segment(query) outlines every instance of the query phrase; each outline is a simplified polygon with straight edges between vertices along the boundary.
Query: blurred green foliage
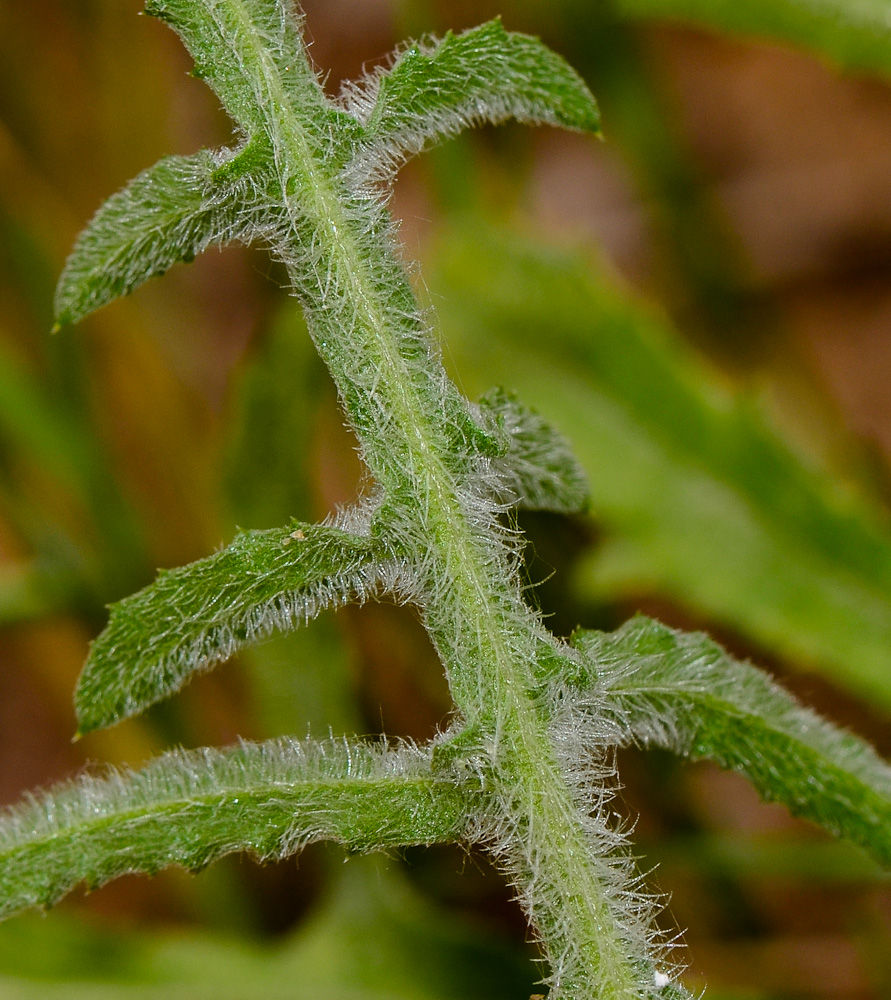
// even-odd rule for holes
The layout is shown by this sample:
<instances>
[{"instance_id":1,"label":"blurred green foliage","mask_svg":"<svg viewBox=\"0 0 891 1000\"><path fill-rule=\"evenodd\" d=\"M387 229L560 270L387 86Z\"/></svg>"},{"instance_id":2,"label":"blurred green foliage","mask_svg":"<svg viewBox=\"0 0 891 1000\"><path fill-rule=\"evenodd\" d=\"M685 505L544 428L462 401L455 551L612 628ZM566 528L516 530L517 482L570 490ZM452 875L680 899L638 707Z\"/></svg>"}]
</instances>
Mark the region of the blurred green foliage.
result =
<instances>
[{"instance_id":1,"label":"blurred green foliage","mask_svg":"<svg viewBox=\"0 0 891 1000\"><path fill-rule=\"evenodd\" d=\"M514 387L521 397L559 423L589 472L594 513L603 536L577 567L576 586L580 600L608 601L625 594L666 594L713 620L727 623L772 650L821 669L858 692L891 708L888 650L891 643L891 534L882 508L808 463L783 443L755 398L728 388L659 316L629 298L587 261L524 245L515 237L487 235L476 218L442 242L431 284L449 351L471 396L493 381Z\"/></svg>"}]
</instances>

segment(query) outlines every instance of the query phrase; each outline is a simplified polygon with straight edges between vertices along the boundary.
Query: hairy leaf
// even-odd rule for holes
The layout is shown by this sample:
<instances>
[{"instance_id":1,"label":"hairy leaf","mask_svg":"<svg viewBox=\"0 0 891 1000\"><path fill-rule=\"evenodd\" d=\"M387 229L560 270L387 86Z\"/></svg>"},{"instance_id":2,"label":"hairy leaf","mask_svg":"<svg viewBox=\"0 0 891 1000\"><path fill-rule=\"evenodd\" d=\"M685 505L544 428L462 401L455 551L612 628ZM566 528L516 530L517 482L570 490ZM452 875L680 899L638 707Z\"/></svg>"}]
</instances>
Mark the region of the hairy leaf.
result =
<instances>
[{"instance_id":1,"label":"hairy leaf","mask_svg":"<svg viewBox=\"0 0 891 1000\"><path fill-rule=\"evenodd\" d=\"M891 529L880 506L788 447L753 399L731 392L658 314L635 301L580 258L542 249L475 223L472 230L458 231L442 246L438 274L430 279L449 352L468 391L481 391L494 379L513 388L568 437L588 474L593 506L605 538L581 569L579 591L599 598L662 592L738 629L775 650L818 667L862 693L891 705Z\"/></svg>"},{"instance_id":2,"label":"hairy leaf","mask_svg":"<svg viewBox=\"0 0 891 1000\"><path fill-rule=\"evenodd\" d=\"M127 872L155 872L172 864L194 870L227 853L245 851L265 860L287 857L311 842L328 838L354 849L429 843L460 838L468 828L469 791L430 773L430 751L337 741L314 743L284 739L262 744L243 744L227 750L174 751L163 755L138 772L79 779L7 811L0 821L0 918L34 906L50 906L82 881L92 888Z\"/></svg>"},{"instance_id":3,"label":"hairy leaf","mask_svg":"<svg viewBox=\"0 0 891 1000\"><path fill-rule=\"evenodd\" d=\"M484 421L493 425L493 431L507 437L507 452L503 457L492 460L492 465L498 477L499 499L507 503L516 503L525 508L573 514L585 508L588 498L587 478L565 438L537 413L523 406L510 394L499 389L489 393L481 399L479 404Z\"/></svg>"},{"instance_id":4,"label":"hairy leaf","mask_svg":"<svg viewBox=\"0 0 891 1000\"><path fill-rule=\"evenodd\" d=\"M605 699L630 742L664 747L692 759L709 759L747 776L765 799L784 803L793 813L811 820L837 836L844 836L865 849L886 867L891 868L891 767L858 737L836 728L803 706L756 667L736 661L706 635L678 632L644 617L636 617L612 634L584 631L574 636L574 644L584 655L595 705L601 706Z\"/></svg>"},{"instance_id":5,"label":"hairy leaf","mask_svg":"<svg viewBox=\"0 0 891 1000\"><path fill-rule=\"evenodd\" d=\"M275 629L288 630L311 618L324 607L364 595L374 578L371 542L336 528L295 523L288 528L242 532L226 549L190 565L161 573L152 585L112 606L108 627L93 643L76 691L75 701L81 734L89 732L136 713L180 688L193 674L226 659L244 645L263 639Z\"/></svg>"},{"instance_id":6,"label":"hairy leaf","mask_svg":"<svg viewBox=\"0 0 891 1000\"><path fill-rule=\"evenodd\" d=\"M498 123L511 118L530 124L546 123L598 133L599 115L594 98L580 77L565 61L532 36L506 32L498 19L457 35L449 32L441 41L412 46L399 54L391 69L379 70L361 84L347 84L343 97L346 107L365 126L356 168L357 173L386 174L431 143L450 136L467 127L487 122Z\"/></svg>"},{"instance_id":7,"label":"hairy leaf","mask_svg":"<svg viewBox=\"0 0 891 1000\"><path fill-rule=\"evenodd\" d=\"M55 302L57 324L74 323L114 299L127 294L151 277L165 273L174 263L189 261L209 246L238 241L248 242L263 230L258 217L252 208L255 181L234 168L241 156L253 157L252 152L245 148L234 155L202 152L186 157L172 155L137 176L129 185L106 201L77 240L59 281Z\"/></svg>"},{"instance_id":8,"label":"hairy leaf","mask_svg":"<svg viewBox=\"0 0 891 1000\"><path fill-rule=\"evenodd\" d=\"M702 24L722 30L784 40L815 51L846 67L891 73L891 4L886 0L616 0L616 8L621 13L634 18L667 18Z\"/></svg>"}]
</instances>

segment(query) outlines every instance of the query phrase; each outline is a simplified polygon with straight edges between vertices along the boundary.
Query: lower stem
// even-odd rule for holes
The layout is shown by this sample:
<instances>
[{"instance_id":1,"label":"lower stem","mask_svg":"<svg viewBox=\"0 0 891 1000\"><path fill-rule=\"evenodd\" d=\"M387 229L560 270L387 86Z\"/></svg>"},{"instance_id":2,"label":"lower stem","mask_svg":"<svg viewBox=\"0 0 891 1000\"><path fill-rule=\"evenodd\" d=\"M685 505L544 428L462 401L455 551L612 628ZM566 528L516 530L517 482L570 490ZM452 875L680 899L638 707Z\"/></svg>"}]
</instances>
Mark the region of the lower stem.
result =
<instances>
[{"instance_id":1,"label":"lower stem","mask_svg":"<svg viewBox=\"0 0 891 1000\"><path fill-rule=\"evenodd\" d=\"M511 824L503 843L495 842L517 887L519 897L535 928L551 967L552 997L607 1000L639 1000L644 994L639 970L646 964L644 955L633 957L630 945L639 928L625 926L616 900L625 887L616 884L621 873L606 855L599 853L557 758L549 735L540 724L532 741L527 736L530 727L518 726L523 735L512 741L511 752L496 765L496 803ZM624 923L635 924L633 914L628 914Z\"/></svg>"},{"instance_id":2,"label":"lower stem","mask_svg":"<svg viewBox=\"0 0 891 1000\"><path fill-rule=\"evenodd\" d=\"M510 573L505 561L494 568L485 540L476 538L465 518L456 513L451 523L464 525L466 534L460 545L462 559L455 559L455 539L429 539L443 565L453 567L445 601L428 612L425 622L445 664L456 701L477 733L471 752L488 778L487 790L492 809L493 849L508 871L552 967L552 996L575 1000L639 1000L646 996L647 932L631 906L620 906L629 889L622 883L624 859L607 856L619 838L603 829L601 842L597 843L598 816L589 822L561 762L535 689L534 657L554 642L523 602L515 583L493 578L498 570Z\"/></svg>"}]
</instances>

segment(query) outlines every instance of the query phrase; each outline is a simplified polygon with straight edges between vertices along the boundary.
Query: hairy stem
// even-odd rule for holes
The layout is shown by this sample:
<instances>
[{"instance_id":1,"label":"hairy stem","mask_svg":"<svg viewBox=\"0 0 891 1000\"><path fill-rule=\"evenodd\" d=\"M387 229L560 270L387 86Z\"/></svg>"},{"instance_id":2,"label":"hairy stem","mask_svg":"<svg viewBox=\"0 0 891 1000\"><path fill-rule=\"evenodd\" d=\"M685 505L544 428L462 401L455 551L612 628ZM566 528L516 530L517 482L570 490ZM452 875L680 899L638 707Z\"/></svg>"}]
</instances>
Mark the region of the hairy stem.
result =
<instances>
[{"instance_id":1,"label":"hairy stem","mask_svg":"<svg viewBox=\"0 0 891 1000\"><path fill-rule=\"evenodd\" d=\"M415 564L425 621L445 663L458 709L483 734L479 752L492 776L490 791L495 809L510 810L500 849L507 866L522 885L527 908L555 965L555 985L560 995L625 1000L642 995L640 972L617 922L604 877L595 864L569 786L563 777L535 701L533 663L540 647L548 642L535 616L525 607L512 571L513 554L503 542L494 514L461 480L471 456L467 445L469 412L432 353L406 277L391 248L388 229L378 206L360 203L315 156L299 122L283 108L271 130L283 191L299 188L313 194L289 201L287 236L277 250L289 265L296 293L304 303L317 347L330 369L372 472L387 492L386 518L380 526L397 552L426 555ZM305 263L309 256L314 264L308 281Z\"/></svg>"},{"instance_id":2,"label":"hairy stem","mask_svg":"<svg viewBox=\"0 0 891 1000\"><path fill-rule=\"evenodd\" d=\"M377 584L416 604L444 664L463 731L461 767L481 780L479 837L487 841L513 878L552 964L555 997L638 1000L652 993L652 962L638 899L627 886L621 861L604 860L621 841L603 820L602 800L590 797L586 773L561 747L554 726L554 690L544 693L541 680L554 660L575 656L549 635L524 601L518 568L519 536L499 521L499 498L511 493L511 479L497 468L519 427L469 404L445 374L398 254L392 225L376 189L406 156L421 149L431 134L447 135L471 123L509 118L597 129L596 106L581 79L536 40L508 33L497 23L405 52L398 64L337 106L327 100L310 64L289 0L148 0L148 10L170 22L193 52L196 71L216 89L245 140L235 152L174 161L140 177L97 221L71 273L93 275L95 249L120 242L122 217L142 212L133 245L164 243L157 226L177 238L174 250L132 272L119 266L110 278L78 290L72 315L114 296L215 238L264 238L287 267L294 293L303 305L313 340L333 379L374 483L371 502L360 504L361 517L327 547L311 525L298 526L282 540L268 533L233 564L226 552L205 562L213 575L232 563L232 587L255 580L248 607L237 621L218 624L214 586L184 631L179 583L194 587L201 573L164 576L138 600L119 608L117 620L126 624L149 606L163 631L174 622L168 649L132 699L128 688L86 722L100 726L167 694L190 674L281 620L290 625L294 606L306 618L321 596L364 595ZM284 561L292 577L288 593L268 593L269 570ZM99 701L107 670L93 673L82 717ZM96 650L113 661L121 648L114 628ZM348 580L331 573L330 554L353 567ZM197 189L177 203L178 178L189 177Z\"/></svg>"}]
</instances>

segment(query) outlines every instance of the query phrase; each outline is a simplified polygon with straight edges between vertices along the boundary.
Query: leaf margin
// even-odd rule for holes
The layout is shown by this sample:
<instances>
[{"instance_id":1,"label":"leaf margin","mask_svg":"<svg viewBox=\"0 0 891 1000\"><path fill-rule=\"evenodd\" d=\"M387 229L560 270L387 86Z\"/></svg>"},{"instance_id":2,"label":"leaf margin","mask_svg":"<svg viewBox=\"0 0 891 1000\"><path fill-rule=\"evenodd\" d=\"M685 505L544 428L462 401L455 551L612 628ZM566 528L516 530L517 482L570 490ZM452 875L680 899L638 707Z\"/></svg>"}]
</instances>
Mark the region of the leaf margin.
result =
<instances>
[{"instance_id":1,"label":"leaf margin","mask_svg":"<svg viewBox=\"0 0 891 1000\"><path fill-rule=\"evenodd\" d=\"M612 633L580 630L573 636L572 645L582 657L580 679L598 706L613 705L607 711L624 735L624 745L659 746L691 760L709 759L748 778L766 801L780 802L792 812L860 846L884 867L891 869L891 767L864 740L836 726L804 706L759 668L736 659L704 633L686 633L638 614Z\"/></svg>"},{"instance_id":2,"label":"leaf margin","mask_svg":"<svg viewBox=\"0 0 891 1000\"><path fill-rule=\"evenodd\" d=\"M92 643L75 691L78 737L120 721L177 691L194 676L229 658L242 646L262 639L277 629L286 631L310 620L324 608L363 599L377 582L383 567L373 539L330 525L292 521L287 528L240 531L228 546L196 562L160 572L152 584L112 605L108 625ZM188 598L194 607L187 613L183 606Z\"/></svg>"},{"instance_id":3,"label":"leaf margin","mask_svg":"<svg viewBox=\"0 0 891 1000\"><path fill-rule=\"evenodd\" d=\"M284 737L259 744L243 742L226 749L172 750L154 759L139 771L108 769L102 777L86 774L0 812L0 920L35 906L49 907L82 882L92 889L120 875L139 872L151 874L173 865L196 871L224 854L243 850L263 860L281 859L318 840L334 840L355 851L438 842L463 837L471 825L467 790L452 776L433 773L431 751L408 744L331 739L321 742Z\"/></svg>"}]
</instances>

